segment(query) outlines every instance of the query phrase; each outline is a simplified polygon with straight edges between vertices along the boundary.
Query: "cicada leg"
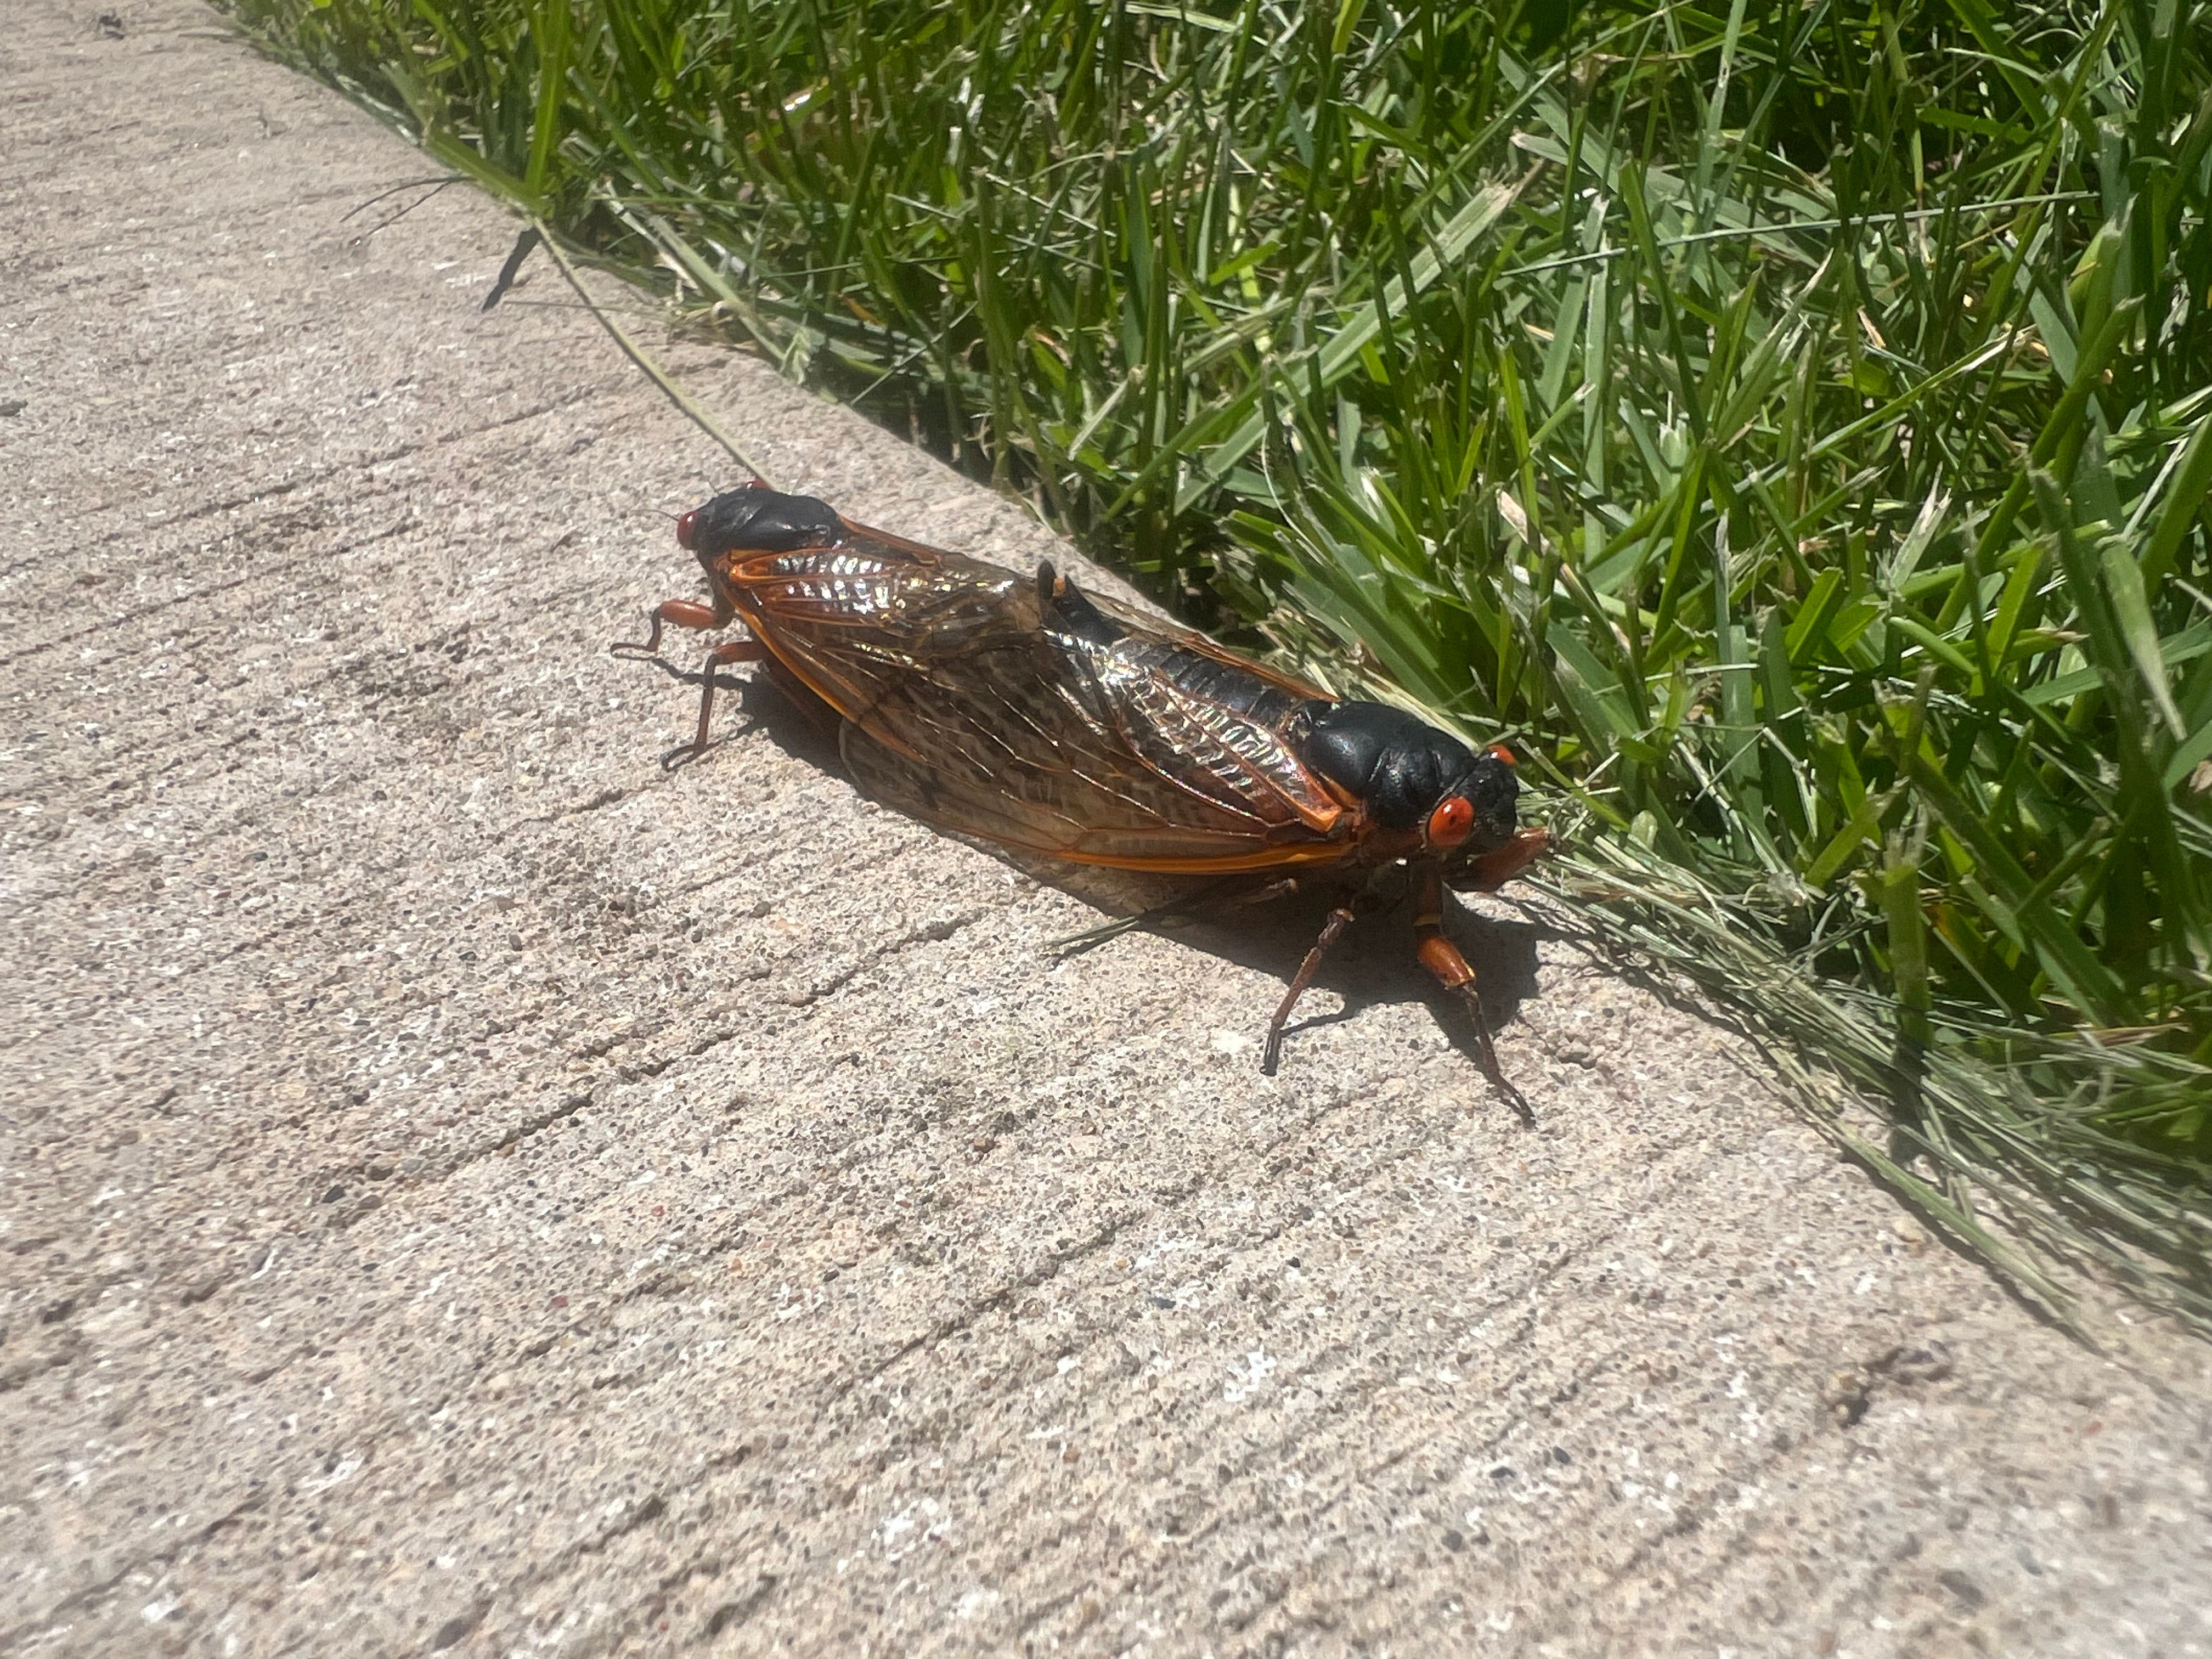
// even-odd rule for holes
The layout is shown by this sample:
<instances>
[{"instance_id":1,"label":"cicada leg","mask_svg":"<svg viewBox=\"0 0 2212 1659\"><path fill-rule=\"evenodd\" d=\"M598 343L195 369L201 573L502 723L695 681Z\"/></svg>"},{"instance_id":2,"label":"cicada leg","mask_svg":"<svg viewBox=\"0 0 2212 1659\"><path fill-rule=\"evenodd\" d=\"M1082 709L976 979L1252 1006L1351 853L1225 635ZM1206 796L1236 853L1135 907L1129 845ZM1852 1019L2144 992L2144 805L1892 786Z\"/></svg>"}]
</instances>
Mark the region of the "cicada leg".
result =
<instances>
[{"instance_id":1,"label":"cicada leg","mask_svg":"<svg viewBox=\"0 0 2212 1659\"><path fill-rule=\"evenodd\" d=\"M1465 890L1494 891L1519 873L1549 848L1549 834L1543 828L1520 830L1502 847L1474 859L1471 877L1456 884Z\"/></svg>"},{"instance_id":2,"label":"cicada leg","mask_svg":"<svg viewBox=\"0 0 2212 1659\"><path fill-rule=\"evenodd\" d=\"M1356 917L1349 904L1340 903L1331 909L1320 935L1305 956L1268 1026L1261 1066L1263 1074L1273 1075L1279 1060L1285 1024L1297 1001L1310 986L1327 953Z\"/></svg>"},{"instance_id":3,"label":"cicada leg","mask_svg":"<svg viewBox=\"0 0 2212 1659\"><path fill-rule=\"evenodd\" d=\"M714 647L708 653L701 669L701 696L695 739L689 748L675 750L663 764L671 766L701 757L708 749L716 670L723 665L769 661L769 653L758 641L748 638L725 641Z\"/></svg>"},{"instance_id":4,"label":"cicada leg","mask_svg":"<svg viewBox=\"0 0 2212 1659\"><path fill-rule=\"evenodd\" d=\"M719 600L714 605L680 599L664 601L649 611L650 631L644 641L617 641L609 647L613 653L629 659L657 658L667 624L702 632L726 626L735 618L735 608ZM765 661L769 655L758 641L750 638L723 642L709 650L702 669L702 695L694 743L664 757L664 766L671 767L702 756L708 745L715 670L725 665Z\"/></svg>"},{"instance_id":5,"label":"cicada leg","mask_svg":"<svg viewBox=\"0 0 2212 1659\"><path fill-rule=\"evenodd\" d=\"M1415 921L1416 952L1421 963L1444 988L1458 997L1474 1022L1479 1059L1486 1077L1525 1123L1533 1126L1534 1117L1524 1097L1503 1074L1479 996L1475 973L1458 948L1443 933L1443 889L1440 871L1432 866L1424 872ZM1527 855L1532 858L1542 845L1540 830L1536 846Z\"/></svg>"},{"instance_id":6,"label":"cicada leg","mask_svg":"<svg viewBox=\"0 0 2212 1659\"><path fill-rule=\"evenodd\" d=\"M616 641L609 648L613 654L627 657L657 655L665 625L670 623L692 630L705 631L727 625L735 611L686 599L669 599L649 611L650 628L647 638L642 642Z\"/></svg>"}]
</instances>

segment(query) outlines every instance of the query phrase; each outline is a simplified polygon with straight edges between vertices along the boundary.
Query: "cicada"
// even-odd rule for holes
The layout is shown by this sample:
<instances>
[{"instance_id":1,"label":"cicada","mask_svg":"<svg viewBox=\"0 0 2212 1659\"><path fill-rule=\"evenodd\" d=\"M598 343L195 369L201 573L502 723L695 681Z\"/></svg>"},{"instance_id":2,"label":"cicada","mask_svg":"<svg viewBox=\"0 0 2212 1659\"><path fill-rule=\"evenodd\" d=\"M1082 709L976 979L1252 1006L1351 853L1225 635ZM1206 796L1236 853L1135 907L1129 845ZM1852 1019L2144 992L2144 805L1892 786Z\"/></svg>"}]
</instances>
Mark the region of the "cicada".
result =
<instances>
[{"instance_id":1,"label":"cicada","mask_svg":"<svg viewBox=\"0 0 2212 1659\"><path fill-rule=\"evenodd\" d=\"M1545 850L1544 830L1516 828L1517 781L1511 755L1501 746L1480 752L1393 706L1342 698L1079 588L1046 562L1029 575L847 521L821 500L750 486L720 495L678 520L676 536L705 570L712 602L671 599L653 610L648 639L617 650L657 653L665 625L708 631L741 620L750 636L714 645L706 655L692 756L708 749L717 666L758 662L784 691L833 729L854 781L867 796L934 826L1053 860L1183 876L1273 873L1285 887L1326 877L1338 896L1268 1024L1261 1065L1273 1071L1290 1013L1354 915L1356 895L1376 871L1401 865L1412 873L1417 958L1472 1014L1485 1073L1518 1109L1526 1107L1500 1072L1468 963L1443 931L1444 890L1494 890Z\"/></svg>"}]
</instances>

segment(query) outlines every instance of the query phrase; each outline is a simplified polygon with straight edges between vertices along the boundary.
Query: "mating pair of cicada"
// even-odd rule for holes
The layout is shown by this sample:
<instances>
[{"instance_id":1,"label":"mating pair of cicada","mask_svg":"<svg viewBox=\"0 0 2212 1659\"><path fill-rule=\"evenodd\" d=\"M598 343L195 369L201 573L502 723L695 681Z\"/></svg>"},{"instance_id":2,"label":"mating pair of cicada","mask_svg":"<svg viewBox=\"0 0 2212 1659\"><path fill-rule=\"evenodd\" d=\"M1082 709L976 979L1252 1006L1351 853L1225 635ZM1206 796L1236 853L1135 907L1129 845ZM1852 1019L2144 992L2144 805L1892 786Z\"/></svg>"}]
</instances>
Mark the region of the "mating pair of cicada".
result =
<instances>
[{"instance_id":1,"label":"mating pair of cicada","mask_svg":"<svg viewBox=\"0 0 2212 1659\"><path fill-rule=\"evenodd\" d=\"M819 500L753 487L723 494L679 520L677 536L707 572L712 604L672 599L657 606L643 653L657 651L665 624L709 630L741 619L751 636L714 646L705 664L694 753L707 748L717 666L759 662L779 687L836 732L842 755L863 793L933 825L1046 857L1170 874L1328 876L1344 890L1269 1024L1262 1065L1272 1071L1288 1015L1355 913L1351 892L1382 867L1403 865L1413 874L1418 958L1472 1013L1486 1073L1517 1107L1521 1098L1500 1073L1467 961L1442 930L1445 890L1495 890L1545 848L1544 831L1516 830L1516 777L1506 750L1477 751L1398 709L1376 702L1339 700L1206 640L1088 596L1045 563L1030 576L848 522Z\"/></svg>"}]
</instances>

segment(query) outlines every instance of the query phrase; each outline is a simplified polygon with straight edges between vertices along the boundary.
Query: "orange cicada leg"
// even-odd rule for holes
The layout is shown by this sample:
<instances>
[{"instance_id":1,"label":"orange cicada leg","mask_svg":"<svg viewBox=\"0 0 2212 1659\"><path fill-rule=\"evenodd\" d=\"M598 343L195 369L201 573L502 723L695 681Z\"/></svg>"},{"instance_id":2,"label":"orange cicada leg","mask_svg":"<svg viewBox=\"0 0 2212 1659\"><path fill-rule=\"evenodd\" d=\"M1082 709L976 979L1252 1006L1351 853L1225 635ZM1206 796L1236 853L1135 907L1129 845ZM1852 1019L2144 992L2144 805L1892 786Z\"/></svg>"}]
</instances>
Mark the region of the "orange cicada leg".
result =
<instances>
[{"instance_id":1,"label":"orange cicada leg","mask_svg":"<svg viewBox=\"0 0 2212 1659\"><path fill-rule=\"evenodd\" d=\"M1275 1070L1281 1046L1284 1027L1297 1002L1310 986L1327 953L1354 919L1354 913L1348 904L1340 903L1331 909L1320 935L1305 956L1268 1026L1261 1061L1261 1072L1271 1076Z\"/></svg>"},{"instance_id":2,"label":"orange cicada leg","mask_svg":"<svg viewBox=\"0 0 2212 1659\"><path fill-rule=\"evenodd\" d=\"M701 632L726 625L735 612L687 599L669 599L653 608L649 614L650 628L647 638L642 642L617 641L610 647L611 653L625 656L652 656L658 653L665 624L671 624Z\"/></svg>"},{"instance_id":3,"label":"orange cicada leg","mask_svg":"<svg viewBox=\"0 0 2212 1659\"><path fill-rule=\"evenodd\" d=\"M1534 1115L1523 1096L1503 1074L1479 996L1475 972L1443 931L1443 888L1440 870L1432 866L1424 872L1415 919L1416 953L1420 963L1443 988L1457 996L1473 1020L1477 1039L1478 1056L1486 1077L1525 1123L1534 1125ZM1522 866L1543 848L1544 833L1538 830L1522 833L1534 837L1534 845L1519 861ZM1518 837L1500 853L1513 852L1522 838Z\"/></svg>"},{"instance_id":4,"label":"orange cicada leg","mask_svg":"<svg viewBox=\"0 0 2212 1659\"><path fill-rule=\"evenodd\" d=\"M658 654L665 626L672 625L701 632L726 626L735 618L735 608L720 600L713 605L679 598L661 602L649 612L650 626L647 640L635 642L618 641L609 647L613 653L628 658L651 658ZM702 668L702 692L696 732L692 744L663 759L665 765L698 758L708 749L716 668L727 665L769 660L769 653L754 639L726 641L711 648Z\"/></svg>"},{"instance_id":5,"label":"orange cicada leg","mask_svg":"<svg viewBox=\"0 0 2212 1659\"><path fill-rule=\"evenodd\" d=\"M757 641L749 638L726 641L714 647L706 656L701 670L701 696L695 740L687 750L676 751L684 760L696 760L708 749L716 670L723 665L772 661L767 648Z\"/></svg>"},{"instance_id":6,"label":"orange cicada leg","mask_svg":"<svg viewBox=\"0 0 2212 1659\"><path fill-rule=\"evenodd\" d=\"M1505 845L1473 860L1473 878L1458 883L1463 889L1492 892L1521 872L1549 848L1548 832L1540 827L1518 830Z\"/></svg>"}]
</instances>

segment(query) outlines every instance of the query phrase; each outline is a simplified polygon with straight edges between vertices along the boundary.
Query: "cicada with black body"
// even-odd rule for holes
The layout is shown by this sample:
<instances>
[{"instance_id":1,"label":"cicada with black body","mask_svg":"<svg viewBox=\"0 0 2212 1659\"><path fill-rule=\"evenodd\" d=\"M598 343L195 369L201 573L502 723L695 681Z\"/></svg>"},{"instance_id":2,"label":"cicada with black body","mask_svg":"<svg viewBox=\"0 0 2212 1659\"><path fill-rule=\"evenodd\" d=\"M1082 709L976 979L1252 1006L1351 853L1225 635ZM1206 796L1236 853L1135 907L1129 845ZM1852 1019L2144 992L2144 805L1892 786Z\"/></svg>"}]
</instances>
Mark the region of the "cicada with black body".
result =
<instances>
[{"instance_id":1,"label":"cicada with black body","mask_svg":"<svg viewBox=\"0 0 2212 1659\"><path fill-rule=\"evenodd\" d=\"M1516 828L1516 774L1504 749L1479 751L1389 705L1338 698L1208 641L1081 591L1047 563L1029 575L848 522L819 500L752 487L722 494L678 520L678 538L705 569L712 603L672 599L655 608L643 653L657 652L665 623L703 631L741 621L750 635L709 650L692 754L708 748L717 665L752 661L835 731L845 761L864 793L931 824L1048 858L1169 874L1329 876L1346 892L1383 866L1405 866L1413 876L1418 959L1474 1015L1485 1072L1517 1107L1523 1103L1499 1071L1467 960L1443 933L1444 890L1494 890L1545 849L1544 831ZM1349 896L1337 902L1269 1024L1262 1065L1273 1070L1287 1016L1355 912Z\"/></svg>"}]
</instances>

